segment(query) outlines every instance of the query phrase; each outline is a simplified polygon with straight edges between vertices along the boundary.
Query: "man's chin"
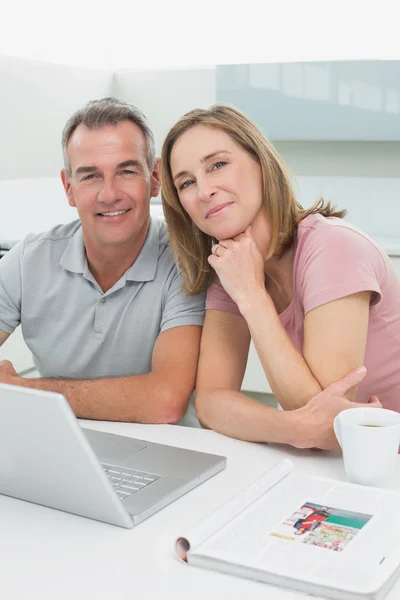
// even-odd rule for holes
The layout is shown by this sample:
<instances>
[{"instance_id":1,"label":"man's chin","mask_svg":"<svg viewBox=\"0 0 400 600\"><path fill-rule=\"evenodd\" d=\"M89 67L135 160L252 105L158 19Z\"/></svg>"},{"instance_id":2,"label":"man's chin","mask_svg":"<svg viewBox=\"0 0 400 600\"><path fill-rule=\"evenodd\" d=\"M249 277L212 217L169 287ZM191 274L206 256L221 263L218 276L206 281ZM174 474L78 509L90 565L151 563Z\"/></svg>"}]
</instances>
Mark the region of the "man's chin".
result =
<instances>
[{"instance_id":1,"label":"man's chin","mask_svg":"<svg viewBox=\"0 0 400 600\"><path fill-rule=\"evenodd\" d=\"M116 247L114 248L120 247L127 246L135 241L137 235L133 234L129 236L102 236L98 238L98 242L105 247Z\"/></svg>"}]
</instances>

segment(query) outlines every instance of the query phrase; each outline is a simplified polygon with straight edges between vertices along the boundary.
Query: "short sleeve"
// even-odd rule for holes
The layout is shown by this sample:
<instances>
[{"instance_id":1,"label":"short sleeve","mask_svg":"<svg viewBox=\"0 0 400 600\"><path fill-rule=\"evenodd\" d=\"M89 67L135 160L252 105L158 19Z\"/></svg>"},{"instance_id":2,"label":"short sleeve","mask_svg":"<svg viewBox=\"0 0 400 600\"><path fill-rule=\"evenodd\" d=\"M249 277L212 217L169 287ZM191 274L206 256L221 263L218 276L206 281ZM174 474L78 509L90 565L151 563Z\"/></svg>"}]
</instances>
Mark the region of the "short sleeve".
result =
<instances>
[{"instance_id":1,"label":"short sleeve","mask_svg":"<svg viewBox=\"0 0 400 600\"><path fill-rule=\"evenodd\" d=\"M215 276L212 281L209 287L207 292L206 303L206 310L218 310L226 312L230 312L237 315L241 316L240 310L237 305L228 294L225 290L220 282L219 278Z\"/></svg>"},{"instance_id":2,"label":"short sleeve","mask_svg":"<svg viewBox=\"0 0 400 600\"><path fill-rule=\"evenodd\" d=\"M22 290L21 277L21 262L24 246L24 240L12 247L0 261L0 329L6 333L11 334L20 323L21 317Z\"/></svg>"},{"instance_id":3,"label":"short sleeve","mask_svg":"<svg viewBox=\"0 0 400 600\"><path fill-rule=\"evenodd\" d=\"M163 313L161 319L161 332L176 327L188 325L198 325L202 326L204 322L205 306L205 294L203 293L193 296L189 296L183 289L183 278L177 271L175 266L164 290Z\"/></svg>"},{"instance_id":4,"label":"short sleeve","mask_svg":"<svg viewBox=\"0 0 400 600\"><path fill-rule=\"evenodd\" d=\"M295 267L296 277L296 285L299 291L305 314L316 307L329 302L358 292L371 291L371 306L376 304L382 299L382 286L386 277L385 262L380 251L370 239L352 228L341 225L327 225L316 228L308 236L304 243L298 263Z\"/></svg>"}]
</instances>

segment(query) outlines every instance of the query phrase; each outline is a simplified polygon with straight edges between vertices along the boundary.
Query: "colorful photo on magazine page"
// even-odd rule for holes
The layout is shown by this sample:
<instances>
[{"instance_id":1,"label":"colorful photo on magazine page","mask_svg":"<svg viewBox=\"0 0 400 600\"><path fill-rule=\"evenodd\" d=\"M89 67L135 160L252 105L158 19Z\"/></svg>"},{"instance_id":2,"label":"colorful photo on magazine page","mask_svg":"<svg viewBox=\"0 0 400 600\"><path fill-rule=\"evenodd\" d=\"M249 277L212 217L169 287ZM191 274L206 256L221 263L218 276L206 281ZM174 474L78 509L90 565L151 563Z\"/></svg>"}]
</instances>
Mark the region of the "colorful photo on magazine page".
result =
<instances>
[{"instance_id":1,"label":"colorful photo on magazine page","mask_svg":"<svg viewBox=\"0 0 400 600\"><path fill-rule=\"evenodd\" d=\"M320 547L338 552L342 552L351 541L373 516L330 507L310 502L306 502L280 525L273 530L269 535L285 540L297 542Z\"/></svg>"}]
</instances>

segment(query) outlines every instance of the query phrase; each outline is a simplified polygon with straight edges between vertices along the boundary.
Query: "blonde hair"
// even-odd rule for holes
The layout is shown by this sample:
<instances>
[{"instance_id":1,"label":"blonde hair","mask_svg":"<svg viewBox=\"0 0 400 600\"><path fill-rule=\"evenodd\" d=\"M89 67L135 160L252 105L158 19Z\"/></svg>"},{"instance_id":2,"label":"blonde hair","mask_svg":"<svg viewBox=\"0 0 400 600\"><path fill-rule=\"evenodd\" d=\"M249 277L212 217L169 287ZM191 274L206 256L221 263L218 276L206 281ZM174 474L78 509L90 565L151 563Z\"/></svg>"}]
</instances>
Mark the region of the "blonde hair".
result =
<instances>
[{"instance_id":1,"label":"blonde hair","mask_svg":"<svg viewBox=\"0 0 400 600\"><path fill-rule=\"evenodd\" d=\"M161 183L163 208L168 228L171 247L176 262L183 275L185 291L193 295L206 290L210 283L213 272L207 261L214 240L198 228L181 205L176 188L173 182L170 162L173 146L180 136L193 127L200 125L220 130L226 133L260 165L263 202L269 216L271 225L271 241L267 259L273 256L281 257L292 244L300 220L313 213L318 213L327 217L334 216L342 218L347 211L337 211L335 207L321 198L310 209L305 209L296 201L291 183L292 176L287 166L274 147L265 137L255 123L234 107L222 104L216 104L207 109L196 109L189 112L179 119L169 132L164 142L161 157Z\"/></svg>"}]
</instances>

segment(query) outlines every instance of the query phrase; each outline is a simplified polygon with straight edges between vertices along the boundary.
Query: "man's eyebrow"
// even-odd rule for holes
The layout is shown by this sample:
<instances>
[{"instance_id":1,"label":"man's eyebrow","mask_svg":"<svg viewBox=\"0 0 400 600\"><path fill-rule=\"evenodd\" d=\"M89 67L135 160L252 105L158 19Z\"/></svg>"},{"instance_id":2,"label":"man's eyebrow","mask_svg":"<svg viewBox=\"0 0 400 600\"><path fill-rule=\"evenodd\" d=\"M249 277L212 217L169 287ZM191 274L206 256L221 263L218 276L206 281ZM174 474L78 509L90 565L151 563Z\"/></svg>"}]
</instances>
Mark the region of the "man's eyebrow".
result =
<instances>
[{"instance_id":1,"label":"man's eyebrow","mask_svg":"<svg viewBox=\"0 0 400 600\"><path fill-rule=\"evenodd\" d=\"M137 160L131 159L118 163L117 168L135 167L139 170L143 170L143 166L141 162Z\"/></svg>"},{"instance_id":2,"label":"man's eyebrow","mask_svg":"<svg viewBox=\"0 0 400 600\"><path fill-rule=\"evenodd\" d=\"M116 168L121 169L129 167L134 167L141 171L143 170L143 167L139 160L129 159L118 164ZM82 166L77 168L75 172L76 175L79 175L88 173L92 173L98 171L98 167L93 165L89 166Z\"/></svg>"},{"instance_id":3,"label":"man's eyebrow","mask_svg":"<svg viewBox=\"0 0 400 600\"><path fill-rule=\"evenodd\" d=\"M76 169L75 174L78 175L86 173L91 173L97 171L97 167L93 166L81 166Z\"/></svg>"},{"instance_id":4,"label":"man's eyebrow","mask_svg":"<svg viewBox=\"0 0 400 600\"><path fill-rule=\"evenodd\" d=\"M203 157L200 162L204 163L208 161L216 156L220 154L231 154L229 151L225 150L218 150ZM190 173L187 171L182 171L180 172L174 176L173 180L175 183L175 180L182 176L186 176Z\"/></svg>"}]
</instances>

